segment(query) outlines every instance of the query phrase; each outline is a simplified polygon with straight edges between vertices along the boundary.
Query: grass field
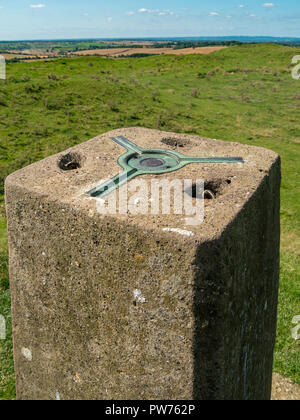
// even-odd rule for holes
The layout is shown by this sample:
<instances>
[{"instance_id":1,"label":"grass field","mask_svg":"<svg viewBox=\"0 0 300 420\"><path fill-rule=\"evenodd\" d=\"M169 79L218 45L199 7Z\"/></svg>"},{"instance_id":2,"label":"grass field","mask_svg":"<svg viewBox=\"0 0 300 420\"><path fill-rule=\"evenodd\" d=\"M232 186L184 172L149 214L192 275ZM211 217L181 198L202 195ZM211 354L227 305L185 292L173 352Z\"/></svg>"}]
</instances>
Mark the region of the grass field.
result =
<instances>
[{"instance_id":1,"label":"grass field","mask_svg":"<svg viewBox=\"0 0 300 420\"><path fill-rule=\"evenodd\" d=\"M282 223L281 275L278 329L274 370L300 384L300 343L291 337L292 319L295 315L300 315L300 90L300 82L291 78L292 56L300 54L300 48L264 44L231 47L208 55L160 56L144 58L108 59L97 57L83 57L42 62L8 64L6 82L0 80L0 288L0 313L6 317L8 329L8 339L0 342L0 399L13 399L15 395L11 346L9 288L7 265L7 237L5 224L3 194L3 182L6 175L19 168L111 129L130 126L140 126L194 134L270 148L281 154L283 171L281 217Z\"/></svg>"}]
</instances>

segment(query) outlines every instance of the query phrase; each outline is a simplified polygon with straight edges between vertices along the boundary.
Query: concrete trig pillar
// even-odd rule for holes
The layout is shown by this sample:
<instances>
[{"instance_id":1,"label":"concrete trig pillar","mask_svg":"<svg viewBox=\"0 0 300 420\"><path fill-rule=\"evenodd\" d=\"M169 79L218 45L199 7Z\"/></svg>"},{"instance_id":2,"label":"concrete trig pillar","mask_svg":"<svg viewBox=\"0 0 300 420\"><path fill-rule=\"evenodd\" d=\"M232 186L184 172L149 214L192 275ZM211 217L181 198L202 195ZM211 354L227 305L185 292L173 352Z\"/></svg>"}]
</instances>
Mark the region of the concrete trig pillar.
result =
<instances>
[{"instance_id":1,"label":"concrete trig pillar","mask_svg":"<svg viewBox=\"0 0 300 420\"><path fill-rule=\"evenodd\" d=\"M274 152L262 148L140 128L129 128L110 132L18 171L5 179L10 255L10 274L13 317L14 354L18 399L270 399L274 342L275 338L279 268L279 253L280 159ZM245 163L193 163L163 175L145 174L135 178L145 181L150 188L153 179L204 180L205 213L203 223L188 226L185 214L133 214L129 212L103 215L99 213L99 200L91 195L101 180L111 178L121 171L116 159L125 152L122 146L111 139L125 137L141 148L164 149L192 157L241 156ZM158 156L156 160L129 164L151 166L160 165ZM118 188L119 192L133 184L132 180ZM193 194L193 188L187 191L181 182L185 195Z\"/></svg>"}]
</instances>

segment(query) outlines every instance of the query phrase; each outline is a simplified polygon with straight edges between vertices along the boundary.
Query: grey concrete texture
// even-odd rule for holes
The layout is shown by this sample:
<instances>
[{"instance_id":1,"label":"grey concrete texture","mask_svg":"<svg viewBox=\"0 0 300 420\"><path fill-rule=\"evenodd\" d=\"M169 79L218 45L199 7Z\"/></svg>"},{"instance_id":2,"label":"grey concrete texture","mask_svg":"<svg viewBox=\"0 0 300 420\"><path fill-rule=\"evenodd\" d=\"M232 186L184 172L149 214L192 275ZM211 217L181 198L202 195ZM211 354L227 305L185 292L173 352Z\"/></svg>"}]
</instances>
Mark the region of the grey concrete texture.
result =
<instances>
[{"instance_id":1,"label":"grey concrete texture","mask_svg":"<svg viewBox=\"0 0 300 420\"><path fill-rule=\"evenodd\" d=\"M5 190L9 238L15 371L17 382L17 397L22 400L83 399L150 399L229 400L270 399L278 296L280 224L280 157L270 150L239 144L142 128L128 128L109 132L16 172L6 179ZM163 176L169 179L204 179L214 190L217 199L205 200L205 219L199 226L186 226L183 215L118 215L100 215L96 208L96 201L85 194L102 179L113 177L121 170L116 161L125 149L108 139L121 134L142 147L176 150L190 156L242 156L245 164L194 164L166 175L143 175L146 181ZM190 231L190 236L181 235L178 229Z\"/></svg>"}]
</instances>

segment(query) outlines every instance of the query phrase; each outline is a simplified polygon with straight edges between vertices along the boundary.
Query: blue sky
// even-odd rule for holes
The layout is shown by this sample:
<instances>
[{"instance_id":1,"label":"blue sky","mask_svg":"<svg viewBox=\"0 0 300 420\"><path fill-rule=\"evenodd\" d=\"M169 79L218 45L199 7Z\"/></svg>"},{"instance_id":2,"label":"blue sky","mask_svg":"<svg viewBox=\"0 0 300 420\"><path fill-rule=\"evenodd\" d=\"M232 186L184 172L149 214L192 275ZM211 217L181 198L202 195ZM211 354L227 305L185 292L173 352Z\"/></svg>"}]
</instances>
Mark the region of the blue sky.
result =
<instances>
[{"instance_id":1,"label":"blue sky","mask_svg":"<svg viewBox=\"0 0 300 420\"><path fill-rule=\"evenodd\" d=\"M231 36L238 35L261 36L278 36L300 37L300 0L277 0L272 1L246 0L212 0L208 1L196 0L128 0L124 1L118 0L111 1L93 0L0 0L0 40L41 39L69 38L134 37L208 36Z\"/></svg>"}]
</instances>

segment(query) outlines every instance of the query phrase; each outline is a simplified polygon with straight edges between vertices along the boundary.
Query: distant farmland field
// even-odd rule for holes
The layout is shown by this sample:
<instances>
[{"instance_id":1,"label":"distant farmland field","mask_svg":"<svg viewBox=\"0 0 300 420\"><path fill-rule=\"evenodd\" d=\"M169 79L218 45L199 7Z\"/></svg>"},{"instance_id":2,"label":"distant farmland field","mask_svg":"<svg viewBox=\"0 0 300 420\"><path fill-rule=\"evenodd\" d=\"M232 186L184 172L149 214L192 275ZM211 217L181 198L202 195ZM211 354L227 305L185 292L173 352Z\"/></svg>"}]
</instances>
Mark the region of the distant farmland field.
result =
<instances>
[{"instance_id":1,"label":"distant farmland field","mask_svg":"<svg viewBox=\"0 0 300 420\"><path fill-rule=\"evenodd\" d=\"M21 54L15 53L1 53L0 55L4 57L6 60L19 59L29 59L36 58L36 55Z\"/></svg>"},{"instance_id":2,"label":"distant farmland field","mask_svg":"<svg viewBox=\"0 0 300 420\"><path fill-rule=\"evenodd\" d=\"M181 49L165 48L126 48L102 49L86 50L80 51L73 53L76 55L100 55L114 57L123 56L127 56L139 54L159 55L164 54L179 55L202 54L209 54L213 52L221 50L228 47L220 46L214 46L210 47L186 48Z\"/></svg>"},{"instance_id":3,"label":"distant farmland field","mask_svg":"<svg viewBox=\"0 0 300 420\"><path fill-rule=\"evenodd\" d=\"M165 54L178 55L201 54L207 54L227 48L226 46L210 46L206 47L184 48L176 49L168 47L158 48L151 47L146 44L148 46L138 48L136 47L132 48L128 47L120 48L115 47L113 48L97 48L75 51L67 51L60 55L57 50L52 52L42 50L40 51L36 50L16 51L7 51L0 54L8 60L16 60L29 61L53 58L60 58L63 56L61 55L70 57L75 56L102 56L114 58L122 56L143 55L160 55Z\"/></svg>"}]
</instances>

